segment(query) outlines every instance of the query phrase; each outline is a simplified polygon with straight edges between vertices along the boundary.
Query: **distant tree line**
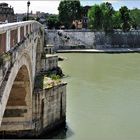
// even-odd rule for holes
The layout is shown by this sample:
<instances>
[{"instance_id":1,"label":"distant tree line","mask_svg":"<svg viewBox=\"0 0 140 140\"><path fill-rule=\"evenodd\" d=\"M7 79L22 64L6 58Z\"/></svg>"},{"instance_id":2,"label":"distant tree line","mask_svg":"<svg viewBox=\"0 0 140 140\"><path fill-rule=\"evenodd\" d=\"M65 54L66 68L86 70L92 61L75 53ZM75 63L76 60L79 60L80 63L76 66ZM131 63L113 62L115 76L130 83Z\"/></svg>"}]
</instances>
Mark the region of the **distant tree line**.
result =
<instances>
[{"instance_id":1,"label":"distant tree line","mask_svg":"<svg viewBox=\"0 0 140 140\"><path fill-rule=\"evenodd\" d=\"M140 27L140 10L136 8L132 10L128 9L126 6L122 6L119 10L120 11L115 11L111 3L107 2L99 5L93 5L90 10L89 8L88 14L89 24L89 28L99 30L107 31L112 31L114 29L121 29L125 32L126 31L128 31L133 28L134 29L138 29L136 28Z\"/></svg>"},{"instance_id":2,"label":"distant tree line","mask_svg":"<svg viewBox=\"0 0 140 140\"><path fill-rule=\"evenodd\" d=\"M138 29L136 28L140 27L140 9L138 9L136 8L131 10L126 7L127 6L123 6L117 11L115 11L111 3L107 2L103 3L99 4L101 5L94 5L89 9L87 13L88 21L88 28L92 29L105 31L108 32L112 31L114 29L121 29L124 31L128 31L133 28L134 29ZM64 0L60 2L58 10L59 10L59 16L58 14L59 19L59 23L65 25L66 28L71 28L72 22L73 21L77 19L82 19L83 14L84 16L83 10L84 10L80 3L80 1L78 0L74 1Z\"/></svg>"},{"instance_id":3,"label":"distant tree line","mask_svg":"<svg viewBox=\"0 0 140 140\"><path fill-rule=\"evenodd\" d=\"M49 29L53 29L54 28L58 29L63 26L66 28L70 29L73 28L73 21L76 20L81 20L86 16L88 20L88 26L87 28L99 31L111 32L112 31L115 29L120 29L124 31L128 31L131 29L136 29L140 28L140 9L135 8L131 10L126 7L127 6L123 6L117 11L115 11L111 3L107 2L102 3L99 5L96 4L92 6L87 6L87 9L80 4L80 0L62 0L59 5L58 9L59 13L58 15L52 14L47 15L45 18L46 18L46 22ZM39 17L35 20L40 21ZM24 17L24 20L26 20L26 17Z\"/></svg>"}]
</instances>

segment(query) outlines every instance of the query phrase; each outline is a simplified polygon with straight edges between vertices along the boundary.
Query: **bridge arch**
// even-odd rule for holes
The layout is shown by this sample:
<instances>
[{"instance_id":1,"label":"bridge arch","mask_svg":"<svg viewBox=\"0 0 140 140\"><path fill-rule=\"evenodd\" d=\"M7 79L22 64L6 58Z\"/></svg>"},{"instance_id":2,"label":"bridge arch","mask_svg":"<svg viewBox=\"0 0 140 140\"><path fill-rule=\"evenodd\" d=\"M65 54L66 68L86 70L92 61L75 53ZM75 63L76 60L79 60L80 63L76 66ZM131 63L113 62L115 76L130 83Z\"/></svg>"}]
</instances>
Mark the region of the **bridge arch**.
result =
<instances>
[{"instance_id":1,"label":"bridge arch","mask_svg":"<svg viewBox=\"0 0 140 140\"><path fill-rule=\"evenodd\" d=\"M1 119L1 125L0 130L8 130L8 128L11 129L10 127L14 126L16 127L11 130L22 129L24 125L26 128L24 127L24 130L29 129L31 129L32 115L32 101L33 79L34 79L32 75L32 62L30 57L27 52L25 54L25 52L19 56L14 65L13 68L12 68L7 82L5 88L2 98L2 103L1 105L3 113L0 119ZM13 123L15 124L17 125L13 125Z\"/></svg>"},{"instance_id":2,"label":"bridge arch","mask_svg":"<svg viewBox=\"0 0 140 140\"><path fill-rule=\"evenodd\" d=\"M31 94L29 93L31 93L30 80L27 68L24 64L19 70L15 79L12 86L9 97L7 104L9 107L9 105L12 106L26 106L28 104L27 101L28 100L27 97L30 98L31 98Z\"/></svg>"},{"instance_id":3,"label":"bridge arch","mask_svg":"<svg viewBox=\"0 0 140 140\"><path fill-rule=\"evenodd\" d=\"M25 129L29 128L28 129L32 128L28 125L30 124L31 124L32 118L32 102L31 87L31 83L27 67L24 64L19 70L13 83L9 96L6 107L4 113L2 121L2 124L0 129L4 131L5 130L11 130L11 127L13 128L12 131L19 130L19 127L22 131L24 125L24 129L27 125L29 126ZM15 124L17 125L13 125L14 124ZM14 129L13 127L14 126Z\"/></svg>"}]
</instances>

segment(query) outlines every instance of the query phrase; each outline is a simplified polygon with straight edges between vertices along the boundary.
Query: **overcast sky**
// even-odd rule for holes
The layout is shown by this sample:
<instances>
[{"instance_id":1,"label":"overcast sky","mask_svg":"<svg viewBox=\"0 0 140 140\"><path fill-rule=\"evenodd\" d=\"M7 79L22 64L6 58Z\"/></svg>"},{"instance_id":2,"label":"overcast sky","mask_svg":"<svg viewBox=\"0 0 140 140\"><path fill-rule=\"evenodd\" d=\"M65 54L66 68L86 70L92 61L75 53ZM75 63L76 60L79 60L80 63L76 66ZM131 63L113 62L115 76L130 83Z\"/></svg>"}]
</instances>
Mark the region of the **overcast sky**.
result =
<instances>
[{"instance_id":1,"label":"overcast sky","mask_svg":"<svg viewBox=\"0 0 140 140\"><path fill-rule=\"evenodd\" d=\"M39 1L35 0L30 0L30 11L32 10L34 14L36 11L47 12L45 13L49 12L48 13L58 14L58 6L60 2L60 0L43 0ZM140 0L81 0L81 5L90 5L99 4L106 1L111 2L113 6L116 9L114 10L118 10L120 7L125 5L126 6L131 9L134 8L139 8L140 10ZM27 11L27 1L29 0L20 1L22 0L15 1L17 0L13 1L9 0L2 1L0 0L0 2L5 2L9 4L13 7L14 7L14 12L17 13L26 13Z\"/></svg>"}]
</instances>

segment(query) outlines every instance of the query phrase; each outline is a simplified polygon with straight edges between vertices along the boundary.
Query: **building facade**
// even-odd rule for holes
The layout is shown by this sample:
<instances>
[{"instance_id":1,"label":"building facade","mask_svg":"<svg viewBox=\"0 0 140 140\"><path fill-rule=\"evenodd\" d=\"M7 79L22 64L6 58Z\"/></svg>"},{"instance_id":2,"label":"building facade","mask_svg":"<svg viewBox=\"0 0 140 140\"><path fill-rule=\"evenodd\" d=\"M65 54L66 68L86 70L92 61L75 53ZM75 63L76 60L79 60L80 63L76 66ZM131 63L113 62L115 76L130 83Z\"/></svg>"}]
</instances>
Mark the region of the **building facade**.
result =
<instances>
[{"instance_id":1,"label":"building facade","mask_svg":"<svg viewBox=\"0 0 140 140\"><path fill-rule=\"evenodd\" d=\"M15 16L13 7L10 6L6 3L0 3L0 23L8 23L15 22Z\"/></svg>"}]
</instances>

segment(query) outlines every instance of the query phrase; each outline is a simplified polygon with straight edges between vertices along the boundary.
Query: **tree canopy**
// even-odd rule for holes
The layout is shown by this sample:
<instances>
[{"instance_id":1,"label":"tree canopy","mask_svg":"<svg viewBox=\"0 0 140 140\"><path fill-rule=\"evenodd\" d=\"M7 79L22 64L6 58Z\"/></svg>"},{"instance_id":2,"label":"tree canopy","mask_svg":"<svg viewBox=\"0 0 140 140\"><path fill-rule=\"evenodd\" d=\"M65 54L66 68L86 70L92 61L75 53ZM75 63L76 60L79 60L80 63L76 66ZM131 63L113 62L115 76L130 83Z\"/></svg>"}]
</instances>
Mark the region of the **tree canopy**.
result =
<instances>
[{"instance_id":1,"label":"tree canopy","mask_svg":"<svg viewBox=\"0 0 140 140\"><path fill-rule=\"evenodd\" d=\"M73 20L76 20L81 18L81 8L80 1L78 0L74 0L72 1L68 0L65 0L61 1L58 8L59 12L59 19L61 23L61 24L65 25L66 28L69 28L71 25Z\"/></svg>"},{"instance_id":2,"label":"tree canopy","mask_svg":"<svg viewBox=\"0 0 140 140\"><path fill-rule=\"evenodd\" d=\"M107 32L113 31L113 29L121 29L125 32L130 30L132 28L136 29L140 28L140 9L135 8L131 10L129 10L126 6L122 6L119 10L120 11L115 11L111 3L107 2L105 3L101 3L100 5L96 5L96 4L91 7L88 11L89 28L93 29L100 30Z\"/></svg>"},{"instance_id":3,"label":"tree canopy","mask_svg":"<svg viewBox=\"0 0 140 140\"><path fill-rule=\"evenodd\" d=\"M51 15L47 18L48 28L50 29L54 28L58 29L60 27L60 23L59 20L58 15Z\"/></svg>"},{"instance_id":4,"label":"tree canopy","mask_svg":"<svg viewBox=\"0 0 140 140\"><path fill-rule=\"evenodd\" d=\"M102 18L103 14L101 9L99 5L96 5L92 6L92 7L88 12L89 26L91 29L97 29L98 30L102 28Z\"/></svg>"},{"instance_id":5,"label":"tree canopy","mask_svg":"<svg viewBox=\"0 0 140 140\"><path fill-rule=\"evenodd\" d=\"M130 11L130 15L132 27L136 29L139 27L140 27L140 9L135 8L131 10Z\"/></svg>"},{"instance_id":6,"label":"tree canopy","mask_svg":"<svg viewBox=\"0 0 140 140\"><path fill-rule=\"evenodd\" d=\"M120 29L121 27L121 23L120 12L118 11L114 11L113 18L112 16L113 23L112 21L113 29Z\"/></svg>"},{"instance_id":7,"label":"tree canopy","mask_svg":"<svg viewBox=\"0 0 140 140\"><path fill-rule=\"evenodd\" d=\"M89 28L97 30L101 30L107 32L113 31L113 29L122 29L125 33L125 31L129 31L131 28L135 28L136 29L140 28L140 9L135 8L131 10L129 10L126 6L122 6L118 11L115 11L111 3L107 2L102 3L99 5L96 4L92 6L81 6L80 1L81 0L62 0L60 3L58 8L59 12L59 16L58 18L60 22L60 24L65 26L65 28L70 28L74 20L83 20L83 28L85 23L86 26L84 27L87 27L87 23ZM88 22L84 23L88 20Z\"/></svg>"},{"instance_id":8,"label":"tree canopy","mask_svg":"<svg viewBox=\"0 0 140 140\"><path fill-rule=\"evenodd\" d=\"M88 12L89 25L90 27L91 28L99 30L109 31L113 29L113 18L114 10L111 4L112 3L105 2L107 3L103 3L100 5L96 5L96 4L93 6L92 7Z\"/></svg>"},{"instance_id":9,"label":"tree canopy","mask_svg":"<svg viewBox=\"0 0 140 140\"><path fill-rule=\"evenodd\" d=\"M107 32L112 30L113 28L113 18L114 10L111 3L107 2L106 3L102 3L100 6L101 9L103 14L102 19L102 26L103 30Z\"/></svg>"},{"instance_id":10,"label":"tree canopy","mask_svg":"<svg viewBox=\"0 0 140 140\"><path fill-rule=\"evenodd\" d=\"M129 31L130 27L130 10L125 6L124 6L119 9L121 22L121 27L123 31Z\"/></svg>"}]
</instances>

